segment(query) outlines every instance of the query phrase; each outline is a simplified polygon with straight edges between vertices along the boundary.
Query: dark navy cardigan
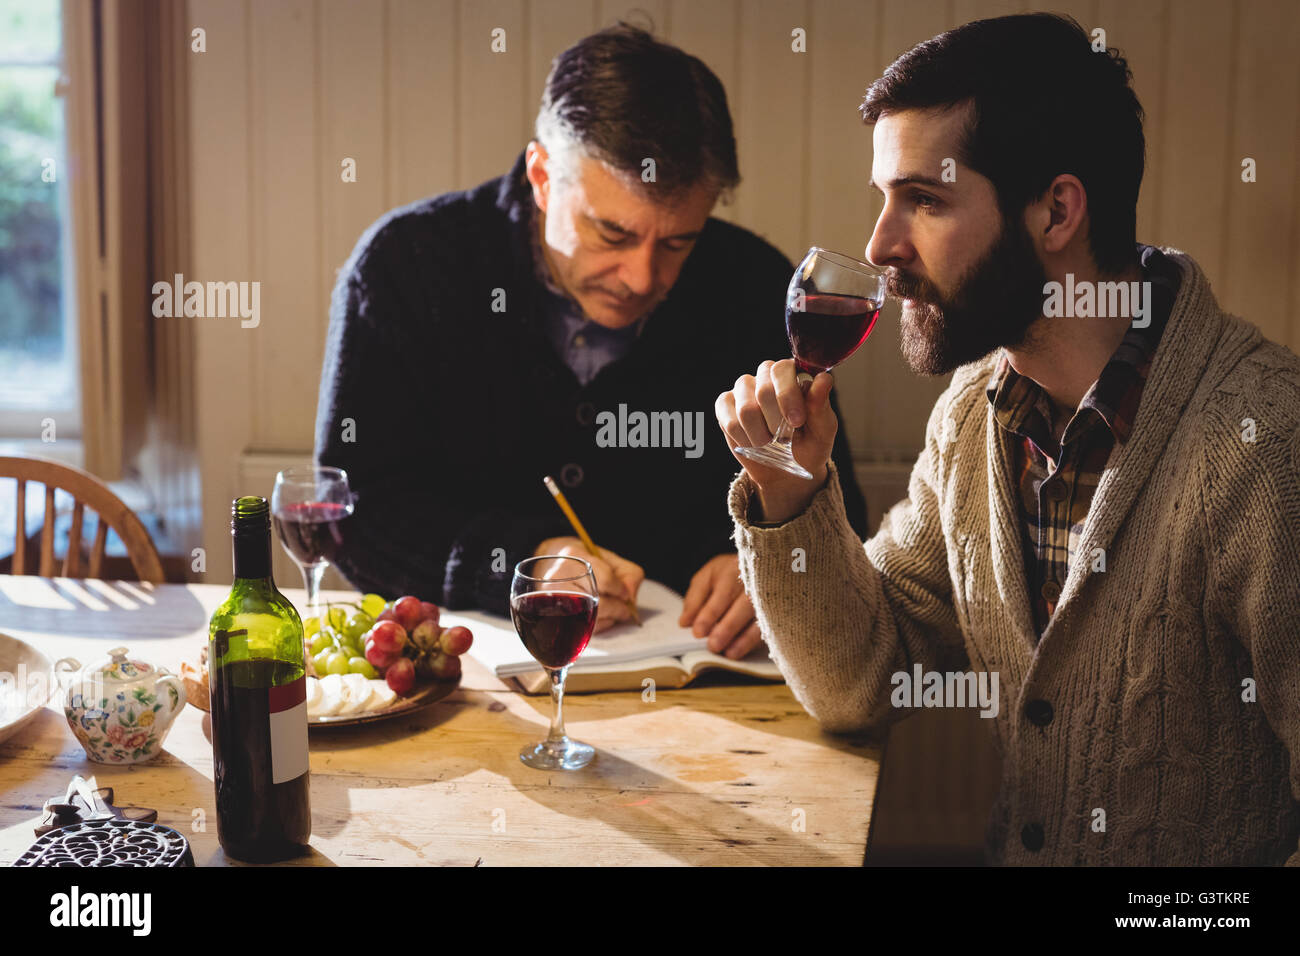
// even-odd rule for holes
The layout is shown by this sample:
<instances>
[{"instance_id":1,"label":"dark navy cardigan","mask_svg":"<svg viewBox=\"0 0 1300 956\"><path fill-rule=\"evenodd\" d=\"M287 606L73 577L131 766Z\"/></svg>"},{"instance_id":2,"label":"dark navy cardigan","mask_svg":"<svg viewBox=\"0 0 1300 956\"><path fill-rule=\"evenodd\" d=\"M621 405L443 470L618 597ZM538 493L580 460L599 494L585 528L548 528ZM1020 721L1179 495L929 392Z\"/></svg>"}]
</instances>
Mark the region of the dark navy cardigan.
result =
<instances>
[{"instance_id":1,"label":"dark navy cardigan","mask_svg":"<svg viewBox=\"0 0 1300 956\"><path fill-rule=\"evenodd\" d=\"M793 266L778 250L746 230L711 217L668 296L651 315L634 347L582 387L545 337L527 230L530 195L521 154L510 173L470 190L439 195L388 212L364 233L338 278L333 294L316 423L316 458L347 470L356 499L336 565L355 586L391 597L408 592L451 608L477 607L506 614L511 571L545 537L572 533L541 481L553 474L598 544L642 565L648 575L682 592L698 567L718 553L735 553L725 495L738 468L715 421L714 399L764 360L790 357L782 308ZM631 411L705 413L703 456L688 459L683 448L601 448L596 443L598 413L617 410L621 402ZM841 425L834 449L850 523L866 537L865 507Z\"/></svg>"}]
</instances>

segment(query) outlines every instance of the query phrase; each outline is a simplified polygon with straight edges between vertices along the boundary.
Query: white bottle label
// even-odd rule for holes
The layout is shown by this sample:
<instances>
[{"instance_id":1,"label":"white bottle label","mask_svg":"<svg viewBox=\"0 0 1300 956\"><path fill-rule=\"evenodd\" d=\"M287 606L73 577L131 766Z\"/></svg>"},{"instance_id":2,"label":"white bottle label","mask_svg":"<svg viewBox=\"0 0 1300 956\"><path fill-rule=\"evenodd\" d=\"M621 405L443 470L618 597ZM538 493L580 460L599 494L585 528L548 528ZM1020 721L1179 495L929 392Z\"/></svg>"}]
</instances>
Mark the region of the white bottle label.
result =
<instances>
[{"instance_id":1,"label":"white bottle label","mask_svg":"<svg viewBox=\"0 0 1300 956\"><path fill-rule=\"evenodd\" d=\"M269 702L270 743L273 783L278 784L291 781L309 771L306 690L305 675L292 683L270 688L268 692Z\"/></svg>"}]
</instances>

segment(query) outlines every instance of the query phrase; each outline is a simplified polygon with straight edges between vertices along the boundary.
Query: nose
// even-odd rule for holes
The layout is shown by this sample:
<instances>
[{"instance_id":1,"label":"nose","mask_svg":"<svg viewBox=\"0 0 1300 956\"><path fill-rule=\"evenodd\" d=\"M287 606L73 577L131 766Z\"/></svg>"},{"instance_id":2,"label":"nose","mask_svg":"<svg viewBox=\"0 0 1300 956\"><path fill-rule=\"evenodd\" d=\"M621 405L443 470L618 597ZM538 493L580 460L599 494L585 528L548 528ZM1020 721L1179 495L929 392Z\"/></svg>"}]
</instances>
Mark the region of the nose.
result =
<instances>
[{"instance_id":1,"label":"nose","mask_svg":"<svg viewBox=\"0 0 1300 956\"><path fill-rule=\"evenodd\" d=\"M631 294L638 296L648 295L654 286L656 263L656 243L649 241L644 241L636 247L630 250L620 263L619 278Z\"/></svg>"},{"instance_id":2,"label":"nose","mask_svg":"<svg viewBox=\"0 0 1300 956\"><path fill-rule=\"evenodd\" d=\"M914 254L906 224L887 201L875 224L872 235L865 250L867 260L878 267L897 266L910 260Z\"/></svg>"}]
</instances>

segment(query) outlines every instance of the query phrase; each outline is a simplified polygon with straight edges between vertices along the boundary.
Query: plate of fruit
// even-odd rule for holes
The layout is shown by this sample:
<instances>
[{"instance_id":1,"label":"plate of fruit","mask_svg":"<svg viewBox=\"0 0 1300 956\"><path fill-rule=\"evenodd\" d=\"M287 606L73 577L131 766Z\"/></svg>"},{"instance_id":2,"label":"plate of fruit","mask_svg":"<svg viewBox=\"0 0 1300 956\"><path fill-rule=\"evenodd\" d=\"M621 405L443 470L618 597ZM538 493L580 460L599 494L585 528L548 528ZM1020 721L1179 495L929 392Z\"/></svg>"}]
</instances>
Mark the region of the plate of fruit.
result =
<instances>
[{"instance_id":1,"label":"plate of fruit","mask_svg":"<svg viewBox=\"0 0 1300 956\"><path fill-rule=\"evenodd\" d=\"M365 723L405 713L444 697L458 685L461 672L461 657L472 645L472 634L466 626L441 627L439 607L408 594L386 603L379 594L366 594L358 605L332 605L318 618L310 618L303 623L309 669L307 701L309 726L334 726Z\"/></svg>"},{"instance_id":2,"label":"plate of fruit","mask_svg":"<svg viewBox=\"0 0 1300 956\"><path fill-rule=\"evenodd\" d=\"M389 602L377 594L365 594L359 602L330 602L320 616L303 619L307 678L306 698L309 727L337 727L375 722L410 713L452 693L459 684L462 656L472 644L472 634L466 626L441 627L439 607L408 594ZM202 710L208 710L208 676L205 647L201 667L181 666L189 700Z\"/></svg>"}]
</instances>

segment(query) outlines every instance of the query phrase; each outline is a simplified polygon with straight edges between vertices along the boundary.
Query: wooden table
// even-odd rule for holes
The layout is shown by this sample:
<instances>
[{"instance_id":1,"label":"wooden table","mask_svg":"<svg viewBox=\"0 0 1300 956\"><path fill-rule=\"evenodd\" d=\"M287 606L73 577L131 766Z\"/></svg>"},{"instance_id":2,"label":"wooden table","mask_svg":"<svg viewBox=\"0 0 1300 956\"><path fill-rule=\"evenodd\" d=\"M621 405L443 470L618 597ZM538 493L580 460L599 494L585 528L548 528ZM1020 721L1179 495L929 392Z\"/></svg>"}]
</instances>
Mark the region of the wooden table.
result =
<instances>
[{"instance_id":1,"label":"wooden table","mask_svg":"<svg viewBox=\"0 0 1300 956\"><path fill-rule=\"evenodd\" d=\"M461 686L453 695L405 719L311 734L312 851L293 865L441 864L456 865L861 865L883 749L880 738L824 735L784 685L726 683L714 676L706 687L659 691L652 703L637 692L568 695L565 702L566 730L599 751L593 764L579 772L545 773L526 768L516 756L521 746L546 735L551 700L516 693L467 656ZM30 845L45 799L62 793L77 773L116 789L117 802L157 808L159 822L185 833L199 865L231 865L217 844L211 746L201 730L201 713L187 706L174 724L158 759L129 768L90 763L65 722L60 694L31 723L0 746L0 865L7 865ZM85 664L118 644L177 673L182 659L197 662L211 612L229 592L224 585L161 585L0 575L0 630L40 648L52 661L72 655ZM306 597L301 590L283 589L299 608ZM356 599L347 592L324 592L332 598Z\"/></svg>"}]
</instances>

